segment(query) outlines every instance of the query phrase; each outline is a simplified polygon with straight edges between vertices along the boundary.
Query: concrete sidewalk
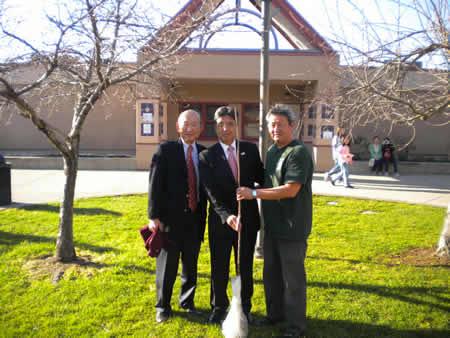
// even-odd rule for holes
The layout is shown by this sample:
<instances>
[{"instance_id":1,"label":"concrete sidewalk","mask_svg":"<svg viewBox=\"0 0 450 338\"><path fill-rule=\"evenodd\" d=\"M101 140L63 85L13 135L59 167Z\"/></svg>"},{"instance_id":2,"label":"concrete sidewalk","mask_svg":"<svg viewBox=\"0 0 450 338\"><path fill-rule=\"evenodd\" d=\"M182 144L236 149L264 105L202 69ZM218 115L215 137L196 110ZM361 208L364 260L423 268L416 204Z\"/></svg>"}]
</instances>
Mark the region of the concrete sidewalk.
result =
<instances>
[{"instance_id":1,"label":"concrete sidewalk","mask_svg":"<svg viewBox=\"0 0 450 338\"><path fill-rule=\"evenodd\" d=\"M430 205L442 207L447 207L450 202L450 175L406 175L398 177L369 175L354 175L350 174L350 181L354 189L345 188L341 185L332 186L330 182L323 181L323 174L315 174L313 182L313 193L321 195L346 196L350 197L401 202Z\"/></svg>"},{"instance_id":2,"label":"concrete sidewalk","mask_svg":"<svg viewBox=\"0 0 450 338\"><path fill-rule=\"evenodd\" d=\"M313 193L321 195L342 196L403 202L447 207L450 202L450 175L420 175L402 176L398 178L381 176L351 175L350 180L356 189L348 189L338 185L333 186L328 182L323 182L323 174L314 174ZM147 193L148 185L148 171L97 171L79 170L78 175L75 198L131 194L138 193ZM56 202L61 201L64 185L64 176L62 170L36 170L12 169L12 199L14 203L12 207L25 204Z\"/></svg>"}]
</instances>

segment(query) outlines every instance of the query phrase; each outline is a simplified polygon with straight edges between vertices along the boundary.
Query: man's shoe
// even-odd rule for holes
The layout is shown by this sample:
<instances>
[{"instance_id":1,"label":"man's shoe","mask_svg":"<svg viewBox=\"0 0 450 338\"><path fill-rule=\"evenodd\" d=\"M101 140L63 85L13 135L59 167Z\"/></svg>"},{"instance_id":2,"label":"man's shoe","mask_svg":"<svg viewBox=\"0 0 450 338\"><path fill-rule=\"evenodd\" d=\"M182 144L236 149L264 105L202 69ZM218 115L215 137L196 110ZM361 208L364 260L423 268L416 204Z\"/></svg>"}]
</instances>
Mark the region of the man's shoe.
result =
<instances>
[{"instance_id":1,"label":"man's shoe","mask_svg":"<svg viewBox=\"0 0 450 338\"><path fill-rule=\"evenodd\" d=\"M330 183L334 186L335 186L335 181L332 179L330 179Z\"/></svg>"},{"instance_id":2,"label":"man's shoe","mask_svg":"<svg viewBox=\"0 0 450 338\"><path fill-rule=\"evenodd\" d=\"M250 325L254 324L254 320L252 315L250 314L252 313L245 313L245 315L247 319L248 324Z\"/></svg>"},{"instance_id":3,"label":"man's shoe","mask_svg":"<svg viewBox=\"0 0 450 338\"><path fill-rule=\"evenodd\" d=\"M301 338L306 337L305 331L301 330L297 328L286 328L288 329L284 330L281 336L282 337L291 338L289 337L297 338Z\"/></svg>"},{"instance_id":4,"label":"man's shoe","mask_svg":"<svg viewBox=\"0 0 450 338\"><path fill-rule=\"evenodd\" d=\"M161 312L156 312L156 322L158 323L162 323L168 320L170 316L170 314L166 312L160 311Z\"/></svg>"},{"instance_id":5,"label":"man's shoe","mask_svg":"<svg viewBox=\"0 0 450 338\"><path fill-rule=\"evenodd\" d=\"M226 312L221 310L213 310L210 316L209 317L208 322L211 324L219 324L224 320L226 316Z\"/></svg>"},{"instance_id":6,"label":"man's shoe","mask_svg":"<svg viewBox=\"0 0 450 338\"><path fill-rule=\"evenodd\" d=\"M182 308L188 313L194 315L200 315L201 313L201 312L197 310L195 306L191 306L187 307Z\"/></svg>"},{"instance_id":7,"label":"man's shoe","mask_svg":"<svg viewBox=\"0 0 450 338\"><path fill-rule=\"evenodd\" d=\"M349 184L344 187L353 189L355 187Z\"/></svg>"},{"instance_id":8,"label":"man's shoe","mask_svg":"<svg viewBox=\"0 0 450 338\"><path fill-rule=\"evenodd\" d=\"M266 317L254 323L257 325L260 326L272 326L277 324L283 322L283 319L281 318L272 318Z\"/></svg>"}]
</instances>

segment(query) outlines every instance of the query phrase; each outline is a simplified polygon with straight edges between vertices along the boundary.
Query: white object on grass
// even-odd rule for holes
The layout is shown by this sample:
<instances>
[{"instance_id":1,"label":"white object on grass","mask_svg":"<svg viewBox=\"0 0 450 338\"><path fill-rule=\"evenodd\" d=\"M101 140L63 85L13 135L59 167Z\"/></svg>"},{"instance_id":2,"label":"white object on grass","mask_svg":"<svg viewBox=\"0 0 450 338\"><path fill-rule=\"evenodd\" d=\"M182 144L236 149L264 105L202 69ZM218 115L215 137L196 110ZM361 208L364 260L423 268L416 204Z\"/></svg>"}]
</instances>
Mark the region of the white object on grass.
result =
<instances>
[{"instance_id":1,"label":"white object on grass","mask_svg":"<svg viewBox=\"0 0 450 338\"><path fill-rule=\"evenodd\" d=\"M248 336L248 324L247 319L244 313L242 308L241 295L241 279L239 275L231 279L231 282L233 294L229 311L222 325L222 332L225 338L243 338Z\"/></svg>"}]
</instances>

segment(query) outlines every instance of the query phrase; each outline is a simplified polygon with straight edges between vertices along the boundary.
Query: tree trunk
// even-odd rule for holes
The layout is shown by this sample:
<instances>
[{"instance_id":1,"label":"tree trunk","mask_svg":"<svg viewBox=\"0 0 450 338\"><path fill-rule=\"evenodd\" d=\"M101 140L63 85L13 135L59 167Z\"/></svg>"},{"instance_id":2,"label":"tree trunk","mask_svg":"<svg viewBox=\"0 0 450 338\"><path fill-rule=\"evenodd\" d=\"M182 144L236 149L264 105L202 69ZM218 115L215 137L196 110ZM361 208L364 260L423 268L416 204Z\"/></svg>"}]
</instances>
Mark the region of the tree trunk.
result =
<instances>
[{"instance_id":1,"label":"tree trunk","mask_svg":"<svg viewBox=\"0 0 450 338\"><path fill-rule=\"evenodd\" d=\"M78 147L74 147L77 149L70 151L70 154L64 154L63 158L64 160L64 172L66 179L64 189L64 194L60 209L60 215L59 230L56 245L56 259L60 261L67 262L75 260L76 255L73 238L73 211L74 197L78 165Z\"/></svg>"}]
</instances>

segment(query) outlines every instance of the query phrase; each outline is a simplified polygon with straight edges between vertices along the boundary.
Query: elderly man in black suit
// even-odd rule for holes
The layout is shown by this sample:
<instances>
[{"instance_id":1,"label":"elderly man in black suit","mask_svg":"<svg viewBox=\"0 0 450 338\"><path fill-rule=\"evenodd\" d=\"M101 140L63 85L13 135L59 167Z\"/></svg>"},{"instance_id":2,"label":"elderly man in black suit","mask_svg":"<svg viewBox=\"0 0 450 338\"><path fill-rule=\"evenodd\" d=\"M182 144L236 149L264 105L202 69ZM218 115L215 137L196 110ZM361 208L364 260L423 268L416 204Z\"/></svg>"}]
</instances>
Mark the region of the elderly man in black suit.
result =
<instances>
[{"instance_id":1,"label":"elderly man in black suit","mask_svg":"<svg viewBox=\"0 0 450 338\"><path fill-rule=\"evenodd\" d=\"M191 313L197 313L195 308L194 299L197 281L197 264L200 247L204 233L206 217L206 196L200 184L200 178L198 166L198 155L205 147L195 143L200 133L200 117L197 111L191 110L186 110L179 115L176 125L180 137L178 141L163 142L153 157L150 170L148 209L149 227L153 232L156 228L168 233L169 246L163 249L157 258L156 265L156 286L157 292L156 321L160 323L166 321L172 314L170 302L174 283L176 278L180 256L182 262L181 289L179 300L180 307Z\"/></svg>"},{"instance_id":2,"label":"elderly man in black suit","mask_svg":"<svg viewBox=\"0 0 450 338\"><path fill-rule=\"evenodd\" d=\"M200 171L210 203L208 222L208 228L211 258L211 291L210 300L212 312L209 318L209 323L219 323L224 319L229 303L226 291L229 277L229 270L231 251L234 247L235 261L237 256L237 245L238 231L241 231L240 262L240 269L242 284L241 297L244 312L250 321L251 299L253 292L253 257L257 232L260 226L260 218L256 200L243 201L241 208L241 223L237 221L238 205L236 198L237 180L237 156L239 156L240 166L240 186L254 187L256 182L262 186L264 179L264 170L256 144L236 140L236 125L234 109L230 107L219 107L215 113L216 129L219 141L200 154Z\"/></svg>"}]
</instances>

